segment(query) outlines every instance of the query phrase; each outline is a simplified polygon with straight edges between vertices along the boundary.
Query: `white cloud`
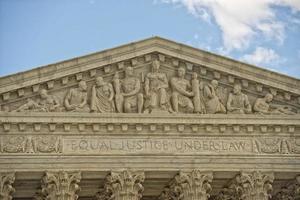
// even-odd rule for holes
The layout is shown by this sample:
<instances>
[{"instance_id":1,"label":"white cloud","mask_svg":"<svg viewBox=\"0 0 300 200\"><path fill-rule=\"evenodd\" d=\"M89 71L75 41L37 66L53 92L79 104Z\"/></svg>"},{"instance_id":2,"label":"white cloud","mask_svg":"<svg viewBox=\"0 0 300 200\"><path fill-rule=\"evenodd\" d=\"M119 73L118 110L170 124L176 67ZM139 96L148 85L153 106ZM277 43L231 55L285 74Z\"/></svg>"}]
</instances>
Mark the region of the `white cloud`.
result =
<instances>
[{"instance_id":1,"label":"white cloud","mask_svg":"<svg viewBox=\"0 0 300 200\"><path fill-rule=\"evenodd\" d=\"M244 49L248 47L252 39L262 33L266 38L273 39L281 43L283 42L285 36L284 32L285 24L279 20L274 9L274 6L282 6L291 8L295 12L300 11L300 0L160 0L163 2L168 3L181 4L185 6L191 14L206 21L210 21L210 17L212 17L222 31L222 35L224 48L228 51L235 49Z\"/></svg>"},{"instance_id":2,"label":"white cloud","mask_svg":"<svg viewBox=\"0 0 300 200\"><path fill-rule=\"evenodd\" d=\"M279 59L280 61L280 56L272 49L270 49L262 47L257 47L255 51L253 53L244 55L242 58L242 60L252 64L259 65L263 64L278 63Z\"/></svg>"}]
</instances>

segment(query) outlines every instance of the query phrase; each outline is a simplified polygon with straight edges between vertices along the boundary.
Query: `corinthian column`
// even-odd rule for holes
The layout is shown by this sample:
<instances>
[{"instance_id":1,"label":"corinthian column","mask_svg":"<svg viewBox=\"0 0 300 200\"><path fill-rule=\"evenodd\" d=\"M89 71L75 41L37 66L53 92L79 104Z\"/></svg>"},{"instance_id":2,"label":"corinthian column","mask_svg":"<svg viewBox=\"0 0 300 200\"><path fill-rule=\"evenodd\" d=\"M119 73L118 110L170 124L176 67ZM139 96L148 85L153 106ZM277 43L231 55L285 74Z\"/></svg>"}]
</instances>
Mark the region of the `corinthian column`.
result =
<instances>
[{"instance_id":1,"label":"corinthian column","mask_svg":"<svg viewBox=\"0 0 300 200\"><path fill-rule=\"evenodd\" d=\"M211 183L213 178L212 172L202 172L199 170L194 170L190 172L179 172L179 174L175 176L174 180L171 181L168 187L164 188L164 190L161 194L159 198L161 200L168 200L172 199L185 200L207 200L210 196L209 192L210 193L212 189L211 187Z\"/></svg>"},{"instance_id":2,"label":"corinthian column","mask_svg":"<svg viewBox=\"0 0 300 200\"><path fill-rule=\"evenodd\" d=\"M271 196L270 193L272 190L272 185L274 178L274 174L272 173L264 173L257 171L253 171L255 172L242 172L238 175L236 177L234 183L229 187L235 187L236 192L237 192L240 199L245 200L269 200Z\"/></svg>"},{"instance_id":3,"label":"corinthian column","mask_svg":"<svg viewBox=\"0 0 300 200\"><path fill-rule=\"evenodd\" d=\"M81 178L81 173L79 172L72 172L61 171L57 172L46 172L45 175L42 180L42 190L43 194L47 200L77 200L78 198L77 192L81 189L80 188L78 184L80 182Z\"/></svg>"},{"instance_id":4,"label":"corinthian column","mask_svg":"<svg viewBox=\"0 0 300 200\"><path fill-rule=\"evenodd\" d=\"M3 200L12 200L12 193L16 191L15 190L12 185L14 183L15 179L15 173L11 172L9 173L0 173L0 199Z\"/></svg>"},{"instance_id":5,"label":"corinthian column","mask_svg":"<svg viewBox=\"0 0 300 200\"><path fill-rule=\"evenodd\" d=\"M96 199L99 200L109 200L107 199L114 200L140 200L142 196L142 193L144 189L143 184L145 177L145 176L144 172L135 172L127 170L120 172L111 172L106 178L104 189L97 194L96 195Z\"/></svg>"}]
</instances>

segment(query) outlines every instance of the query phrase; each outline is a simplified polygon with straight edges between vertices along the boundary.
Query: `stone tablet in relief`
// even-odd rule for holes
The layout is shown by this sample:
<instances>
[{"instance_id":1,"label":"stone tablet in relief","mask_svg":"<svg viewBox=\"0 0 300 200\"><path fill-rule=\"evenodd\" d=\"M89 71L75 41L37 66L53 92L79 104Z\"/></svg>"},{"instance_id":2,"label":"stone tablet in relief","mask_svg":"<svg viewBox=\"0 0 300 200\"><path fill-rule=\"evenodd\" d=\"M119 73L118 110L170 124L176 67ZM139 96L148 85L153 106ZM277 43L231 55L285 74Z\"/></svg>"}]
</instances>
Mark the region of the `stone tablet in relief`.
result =
<instances>
[{"instance_id":1,"label":"stone tablet in relief","mask_svg":"<svg viewBox=\"0 0 300 200\"><path fill-rule=\"evenodd\" d=\"M53 95L49 95L46 89L42 89L39 93L40 97L39 101L36 102L31 99L27 99L27 103L26 103L22 105L14 111L16 112L20 112L28 110L38 112L56 112L61 110L60 108L60 104L57 98Z\"/></svg>"},{"instance_id":2,"label":"stone tablet in relief","mask_svg":"<svg viewBox=\"0 0 300 200\"><path fill-rule=\"evenodd\" d=\"M192 91L194 95L193 98L194 109L194 113L205 114L206 112L205 103L204 105L203 90L203 83L202 83L197 79L198 75L196 72L193 72L192 75L192 82L191 80L192 87Z\"/></svg>"},{"instance_id":3,"label":"stone tablet in relief","mask_svg":"<svg viewBox=\"0 0 300 200\"><path fill-rule=\"evenodd\" d=\"M239 84L235 84L233 88L233 92L230 93L227 102L227 113L238 114L247 114L251 113L252 107L251 109L251 105L246 94L242 93L242 86Z\"/></svg>"},{"instance_id":4,"label":"stone tablet in relief","mask_svg":"<svg viewBox=\"0 0 300 200\"><path fill-rule=\"evenodd\" d=\"M194 97L194 93L191 90L191 85L189 81L184 78L185 74L185 69L181 67L180 66L177 73L177 77L172 77L170 82L172 89L172 94L171 99L173 107L174 112L178 113L179 112L179 108L181 108L181 111L187 113L192 113L194 110L194 106L192 101L190 98Z\"/></svg>"},{"instance_id":5,"label":"stone tablet in relief","mask_svg":"<svg viewBox=\"0 0 300 200\"><path fill-rule=\"evenodd\" d=\"M115 74L113 82L114 82L115 92L116 92L115 96L116 108L119 113L130 113L135 112L142 113L143 105L143 101L144 101L142 92L141 94L140 92L141 86L140 80L134 76L132 67L127 67L125 70L125 78L122 80L119 79L118 74Z\"/></svg>"},{"instance_id":6,"label":"stone tablet in relief","mask_svg":"<svg viewBox=\"0 0 300 200\"><path fill-rule=\"evenodd\" d=\"M273 105L269 104L271 103L273 99L273 95L269 93L264 96L266 97L261 98L257 98L253 107L254 112L260 114L295 114L289 107L277 105Z\"/></svg>"},{"instance_id":7,"label":"stone tablet in relief","mask_svg":"<svg viewBox=\"0 0 300 200\"><path fill-rule=\"evenodd\" d=\"M70 89L65 97L64 104L65 107L67 111L74 112L89 112L89 108L87 102L87 85L85 81L80 81L78 84L78 88L74 88Z\"/></svg>"},{"instance_id":8,"label":"stone tablet in relief","mask_svg":"<svg viewBox=\"0 0 300 200\"><path fill-rule=\"evenodd\" d=\"M209 83L204 86L203 95L205 100L206 112L209 114L222 113L226 113L226 111L225 107L222 103L217 93L218 85L218 81L216 80L212 80L211 83Z\"/></svg>"},{"instance_id":9,"label":"stone tablet in relief","mask_svg":"<svg viewBox=\"0 0 300 200\"><path fill-rule=\"evenodd\" d=\"M114 97L114 91L112 85L109 83L105 82L103 78L101 77L97 77L96 80L96 84L92 87L91 104L91 111L93 112L108 113L115 112Z\"/></svg>"},{"instance_id":10,"label":"stone tablet in relief","mask_svg":"<svg viewBox=\"0 0 300 200\"><path fill-rule=\"evenodd\" d=\"M144 107L145 109L144 113L150 113L154 111L156 112L163 111L167 112L170 111L169 100L168 101L167 89L169 88L168 81L166 74L159 72L160 64L159 60L155 60L152 64L152 72L148 73L145 78L145 99L146 99Z\"/></svg>"}]
</instances>

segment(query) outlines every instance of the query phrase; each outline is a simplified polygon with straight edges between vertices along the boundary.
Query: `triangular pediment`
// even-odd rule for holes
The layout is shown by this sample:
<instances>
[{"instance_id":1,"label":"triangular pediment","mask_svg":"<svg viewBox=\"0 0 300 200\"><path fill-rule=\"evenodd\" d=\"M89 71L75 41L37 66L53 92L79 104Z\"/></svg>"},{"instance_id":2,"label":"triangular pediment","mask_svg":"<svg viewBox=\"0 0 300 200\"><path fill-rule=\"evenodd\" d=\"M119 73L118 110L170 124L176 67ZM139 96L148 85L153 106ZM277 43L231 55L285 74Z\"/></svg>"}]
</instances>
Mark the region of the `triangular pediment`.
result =
<instances>
[{"instance_id":1,"label":"triangular pediment","mask_svg":"<svg viewBox=\"0 0 300 200\"><path fill-rule=\"evenodd\" d=\"M147 76L152 71L152 65L154 60L158 60L160 64L160 73L165 74L169 85L166 92L171 105L173 92L171 80L177 77L177 72L179 68L184 68L186 72L185 79L192 86L192 73L196 73L198 76L200 90L204 90L205 86L210 84L213 79L219 82L218 96L222 104L226 107L229 94L232 92L234 84L239 83L242 87L242 92L247 96L252 107L258 98L263 98L267 93L271 93L274 97L273 103L280 105L295 113L299 112L300 108L300 80L227 58L171 41L157 37L151 38L100 52L45 66L16 74L7 76L0 78L0 92L1 96L0 103L2 110L10 111L14 111L31 100L34 102L40 101L39 93L43 88L50 94L56 97L64 112L64 102L66 97L72 88L78 88L78 82L82 80L87 83L88 105L90 106L93 87L97 77L103 77L106 82L111 84L114 91L114 77L117 72L121 81L125 78L125 69L129 66L133 67L134 75L140 82L140 92L145 100L145 87ZM193 102L193 98L189 97L190 101ZM192 91L192 87L186 90Z\"/></svg>"}]
</instances>

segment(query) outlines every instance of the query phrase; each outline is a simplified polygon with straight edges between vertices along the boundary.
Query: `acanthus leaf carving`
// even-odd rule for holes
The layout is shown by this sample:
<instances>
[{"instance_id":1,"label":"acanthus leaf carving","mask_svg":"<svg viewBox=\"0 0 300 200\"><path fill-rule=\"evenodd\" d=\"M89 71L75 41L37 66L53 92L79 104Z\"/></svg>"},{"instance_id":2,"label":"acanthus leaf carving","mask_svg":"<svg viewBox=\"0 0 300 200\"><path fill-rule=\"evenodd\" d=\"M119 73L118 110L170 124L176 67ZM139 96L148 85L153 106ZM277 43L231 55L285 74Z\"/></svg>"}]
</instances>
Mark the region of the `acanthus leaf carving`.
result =
<instances>
[{"instance_id":1,"label":"acanthus leaf carving","mask_svg":"<svg viewBox=\"0 0 300 200\"><path fill-rule=\"evenodd\" d=\"M3 200L11 200L13 199L12 195L15 191L13 184L15 180L15 174L14 172L11 172L7 173L0 173L0 199Z\"/></svg>"},{"instance_id":2,"label":"acanthus leaf carving","mask_svg":"<svg viewBox=\"0 0 300 200\"><path fill-rule=\"evenodd\" d=\"M77 194L80 190L79 183L81 179L81 173L79 172L73 172L60 171L56 172L46 172L45 175L42 180L42 191L44 195L45 195L47 200L75 200L79 199Z\"/></svg>"},{"instance_id":3,"label":"acanthus leaf carving","mask_svg":"<svg viewBox=\"0 0 300 200\"><path fill-rule=\"evenodd\" d=\"M172 189L172 197L175 197L175 199L182 200L207 200L210 196L210 192L212 191L211 184L213 177L213 176L212 172L202 172L199 170L194 170L190 172L179 172L179 174L175 176L174 181L169 185Z\"/></svg>"},{"instance_id":4,"label":"acanthus leaf carving","mask_svg":"<svg viewBox=\"0 0 300 200\"><path fill-rule=\"evenodd\" d=\"M145 175L144 172L135 172L127 170L120 172L111 172L106 178L106 182L104 188L101 192L96 195L96 199L101 200L106 200L110 199L115 200L139 200L142 198L142 194L144 190L143 183L145 179Z\"/></svg>"},{"instance_id":5,"label":"acanthus leaf carving","mask_svg":"<svg viewBox=\"0 0 300 200\"><path fill-rule=\"evenodd\" d=\"M270 193L272 190L272 184L274 180L274 174L272 173L263 173L259 171L254 171L252 172L242 172L238 175L236 177L234 181L231 185L230 187L235 189L236 193L237 193L240 200L267 200L271 197Z\"/></svg>"}]
</instances>

